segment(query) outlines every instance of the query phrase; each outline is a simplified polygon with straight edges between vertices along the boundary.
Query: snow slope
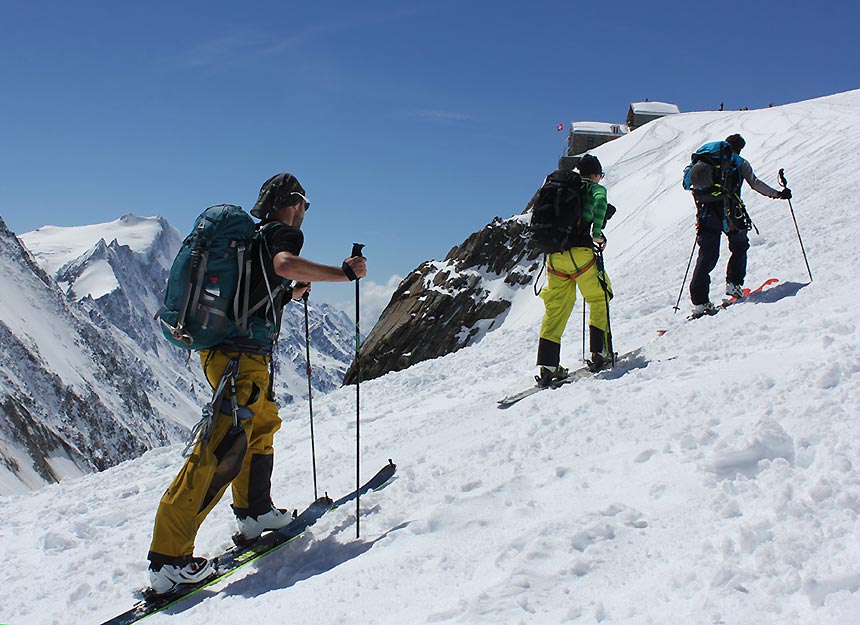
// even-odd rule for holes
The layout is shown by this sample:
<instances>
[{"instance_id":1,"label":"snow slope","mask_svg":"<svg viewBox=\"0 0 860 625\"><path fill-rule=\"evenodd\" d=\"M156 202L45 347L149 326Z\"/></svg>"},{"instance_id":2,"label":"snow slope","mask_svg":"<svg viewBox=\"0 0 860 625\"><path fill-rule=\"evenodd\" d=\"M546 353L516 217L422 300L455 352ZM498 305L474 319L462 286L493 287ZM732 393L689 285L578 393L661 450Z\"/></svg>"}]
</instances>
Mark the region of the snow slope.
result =
<instances>
[{"instance_id":1,"label":"snow slope","mask_svg":"<svg viewBox=\"0 0 860 625\"><path fill-rule=\"evenodd\" d=\"M363 473L368 476L391 457L399 464L398 477L386 490L363 499L362 538L356 539L352 508L331 512L300 539L194 600L146 622L232 624L255 618L293 623L617 623L860 624L860 436L856 427L860 397L860 345L856 328L860 281L854 266L858 226L854 187L860 143L860 90L760 111L682 114L656 121L595 151L605 166L610 199L620 210L608 229L607 267L617 294L611 310L617 350L646 346L632 365L527 399L506 411L496 410L494 400L529 383L542 307L529 288L520 289L502 325L470 348L361 385ZM4 521L0 526L0 621L10 624L96 623L129 606L131 590L144 582L145 557L157 500L179 467L179 447L157 449L130 463L26 495L0 498ZM733 132L745 135L747 156L760 176L773 185L777 168L785 167L815 281L809 284L787 203L745 192L751 215L761 231L750 250L749 285L775 275L782 283L713 317L690 322L672 311L693 241L693 202L680 188L680 173L694 148ZM338 496L354 481L354 388L314 399L320 488ZM298 403L284 410L273 489L278 504L301 506L313 497L306 404ZM232 529L230 507L223 501L201 527L196 553L210 556L227 546ZM576 365L580 338L577 306L565 340L564 361ZM713 276L716 299L725 256Z\"/></svg>"}]
</instances>

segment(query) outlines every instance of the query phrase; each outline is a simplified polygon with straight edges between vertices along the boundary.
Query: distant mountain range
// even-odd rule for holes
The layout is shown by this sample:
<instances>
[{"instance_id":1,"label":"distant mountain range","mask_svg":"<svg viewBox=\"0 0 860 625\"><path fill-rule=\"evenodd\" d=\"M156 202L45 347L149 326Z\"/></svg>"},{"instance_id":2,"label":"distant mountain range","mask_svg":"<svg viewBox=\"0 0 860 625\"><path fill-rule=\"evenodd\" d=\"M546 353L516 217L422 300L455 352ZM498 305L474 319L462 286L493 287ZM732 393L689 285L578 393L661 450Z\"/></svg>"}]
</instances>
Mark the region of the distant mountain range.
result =
<instances>
[{"instance_id":1,"label":"distant mountain range","mask_svg":"<svg viewBox=\"0 0 860 625\"><path fill-rule=\"evenodd\" d=\"M211 391L204 381L197 357L166 343L153 316L161 302L161 293L173 258L182 241L182 234L161 218L126 215L113 222L70 228L46 226L16 237L0 219L0 287L6 295L0 305L0 349L5 365L0 371L0 406L5 416L0 421L0 495L33 488L69 476L102 469L137 456L151 448L184 439ZM346 314L327 305L309 303L313 389L320 393L338 387L354 354L354 325ZM307 395L307 381L303 306L291 303L286 310L276 357L276 394L282 406Z\"/></svg>"}]
</instances>

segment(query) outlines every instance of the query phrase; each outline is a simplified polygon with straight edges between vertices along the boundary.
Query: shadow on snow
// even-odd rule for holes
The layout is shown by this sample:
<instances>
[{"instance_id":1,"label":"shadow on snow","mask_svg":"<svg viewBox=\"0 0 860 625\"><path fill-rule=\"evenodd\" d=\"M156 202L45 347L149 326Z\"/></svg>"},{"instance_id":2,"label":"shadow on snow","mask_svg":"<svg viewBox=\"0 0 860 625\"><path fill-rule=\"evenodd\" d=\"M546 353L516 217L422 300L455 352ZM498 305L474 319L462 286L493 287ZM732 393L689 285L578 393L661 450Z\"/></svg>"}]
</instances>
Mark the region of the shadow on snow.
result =
<instances>
[{"instance_id":1,"label":"shadow on snow","mask_svg":"<svg viewBox=\"0 0 860 625\"><path fill-rule=\"evenodd\" d=\"M408 526L410 522L404 522L371 540L356 539L347 543L338 542L337 536L354 525L354 517L335 528L324 540L314 540L310 534L297 539L251 565L245 576L230 583L221 590L206 589L162 612L173 615L184 612L213 596L240 596L246 598L258 597L271 591L289 588L302 581L327 572L369 551L374 545L393 533ZM363 511L363 515L371 514L377 507Z\"/></svg>"}]
</instances>

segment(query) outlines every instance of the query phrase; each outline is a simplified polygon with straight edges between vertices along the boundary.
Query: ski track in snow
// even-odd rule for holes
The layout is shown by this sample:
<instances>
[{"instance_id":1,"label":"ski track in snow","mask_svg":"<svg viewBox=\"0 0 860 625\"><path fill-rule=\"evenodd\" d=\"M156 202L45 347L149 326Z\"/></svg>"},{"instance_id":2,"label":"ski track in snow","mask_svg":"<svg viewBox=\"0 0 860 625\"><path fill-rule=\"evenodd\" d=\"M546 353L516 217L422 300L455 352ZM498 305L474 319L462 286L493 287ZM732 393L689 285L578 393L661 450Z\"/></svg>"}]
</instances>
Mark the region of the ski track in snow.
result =
<instances>
[{"instance_id":1,"label":"ski track in snow","mask_svg":"<svg viewBox=\"0 0 860 625\"><path fill-rule=\"evenodd\" d=\"M354 504L328 514L308 534L195 598L146 622L230 624L265 615L296 623L592 623L659 624L671 623L860 624L860 448L856 413L860 400L860 344L856 335L859 280L853 263L859 227L853 210L854 158L860 152L859 91L794 105L744 113L698 113L666 118L596 150L606 169L610 200L620 208L610 228L606 263L616 291L611 317L619 353L645 344L641 365L539 393L502 412L495 400L530 383L542 305L527 286L519 292L502 325L465 350L362 384L362 468L366 477L392 457L398 465L397 479L384 490L362 498L362 538L355 539ZM1 498L0 559L5 563L0 590L0 622L17 624L97 623L130 606L132 590L143 583L150 532L158 498L180 466L179 447L159 449L106 472L46 487L31 494ZM677 182L689 153L701 144L739 130L747 139L746 155L761 178L774 185L776 168L785 167L816 282L809 282L786 204L744 190L749 209L762 234L752 238L748 284L755 286L773 274L782 280L759 297L698 321L684 321L689 299L682 298L682 313L671 314L693 238L692 202ZM355 389L347 388L314 399L320 489L339 497L354 484ZM306 404L284 408L273 488L277 504L301 507L313 497ZM234 527L226 500L211 513L198 536L197 554L210 556L227 547ZM565 339L563 359L572 366L579 356L581 308L577 304ZM726 245L713 276L712 297L718 299ZM808 169L822 162L821 152L829 159L824 172Z\"/></svg>"}]
</instances>

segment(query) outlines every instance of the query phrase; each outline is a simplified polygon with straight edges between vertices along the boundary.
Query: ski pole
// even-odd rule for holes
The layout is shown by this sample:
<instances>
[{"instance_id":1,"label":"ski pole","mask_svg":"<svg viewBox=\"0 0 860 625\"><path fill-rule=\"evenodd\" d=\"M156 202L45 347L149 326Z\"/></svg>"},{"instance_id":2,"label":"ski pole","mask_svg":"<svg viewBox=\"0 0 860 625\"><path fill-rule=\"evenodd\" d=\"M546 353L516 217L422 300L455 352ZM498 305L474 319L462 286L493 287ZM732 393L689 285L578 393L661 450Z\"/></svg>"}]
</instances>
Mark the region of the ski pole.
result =
<instances>
[{"instance_id":1,"label":"ski pole","mask_svg":"<svg viewBox=\"0 0 860 625\"><path fill-rule=\"evenodd\" d=\"M360 380L361 376L360 359L360 291L359 284L360 280L356 278L355 285L355 347L356 351L355 360L356 384L356 538L360 537L360 429ZM365 244L354 243L352 250L351 257L359 257L363 256L362 250Z\"/></svg>"},{"instance_id":2,"label":"ski pole","mask_svg":"<svg viewBox=\"0 0 860 625\"><path fill-rule=\"evenodd\" d=\"M607 320L606 345L611 356L612 367L614 368L616 363L616 357L613 345L611 326L610 305L609 291L607 287L604 261L602 251L600 252L595 252L595 256L598 272L598 280L604 292Z\"/></svg>"},{"instance_id":3,"label":"ski pole","mask_svg":"<svg viewBox=\"0 0 860 625\"><path fill-rule=\"evenodd\" d=\"M787 199L794 224L804 259L810 280L811 283L813 280L807 257L799 230L792 204L791 199ZM784 173L784 169L780 168L778 174L778 178L779 182L784 189L787 188L787 182Z\"/></svg>"},{"instance_id":4,"label":"ski pole","mask_svg":"<svg viewBox=\"0 0 860 625\"><path fill-rule=\"evenodd\" d=\"M310 422L310 431L312 458L312 466L314 489L314 501L318 500L318 491L315 446L314 423L312 392L312 374L310 354L309 321L308 302L309 296L309 292L305 292L302 298L304 303L305 334L306 340L306 368L308 383L308 398Z\"/></svg>"},{"instance_id":5,"label":"ski pole","mask_svg":"<svg viewBox=\"0 0 860 625\"><path fill-rule=\"evenodd\" d=\"M697 236L694 240L693 246L691 252L685 272L681 288L677 299L676 304L673 309L676 313L679 309L680 302L684 289L691 264L694 253L696 248L697 242Z\"/></svg>"},{"instance_id":6,"label":"ski pole","mask_svg":"<svg viewBox=\"0 0 860 625\"><path fill-rule=\"evenodd\" d=\"M582 360L584 363L587 359L586 354L586 340L585 336L586 332L586 307L583 299L582 312Z\"/></svg>"}]
</instances>

